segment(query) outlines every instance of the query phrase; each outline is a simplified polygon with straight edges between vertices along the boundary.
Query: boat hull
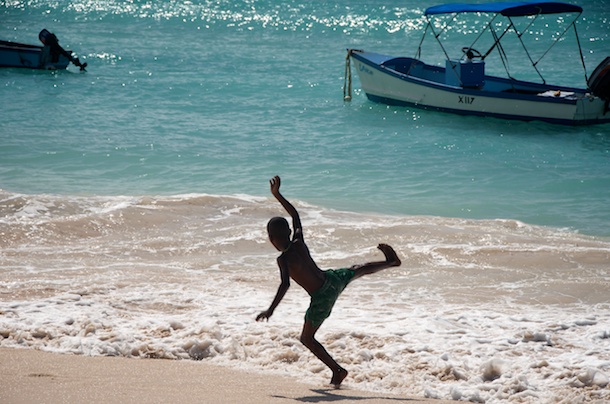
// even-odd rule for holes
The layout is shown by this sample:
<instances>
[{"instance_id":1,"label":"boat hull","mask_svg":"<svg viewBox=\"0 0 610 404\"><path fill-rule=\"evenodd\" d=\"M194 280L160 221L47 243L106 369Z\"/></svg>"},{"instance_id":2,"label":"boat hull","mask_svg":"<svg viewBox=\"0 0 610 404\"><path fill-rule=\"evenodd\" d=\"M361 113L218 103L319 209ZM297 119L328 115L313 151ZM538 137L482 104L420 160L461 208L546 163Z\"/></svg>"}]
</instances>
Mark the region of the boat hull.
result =
<instances>
[{"instance_id":1,"label":"boat hull","mask_svg":"<svg viewBox=\"0 0 610 404\"><path fill-rule=\"evenodd\" d=\"M360 80L362 89L370 100L392 105L402 105L466 115L485 116L528 121L537 120L559 124L578 125L605 123L610 122L610 114L607 102L588 93L583 89L545 85L520 81L516 82L490 76L484 76L484 85L480 88L468 88L445 84L445 69L426 65L414 59L402 58L362 51L350 51L351 57ZM389 67L392 61L400 59L410 60L427 68L426 76L417 77Z\"/></svg>"},{"instance_id":2,"label":"boat hull","mask_svg":"<svg viewBox=\"0 0 610 404\"><path fill-rule=\"evenodd\" d=\"M57 61L43 63L43 47L39 46L6 41L0 41L0 67L26 68L33 69L53 70L60 69L66 69L69 63L69 59L63 55L58 55Z\"/></svg>"}]
</instances>

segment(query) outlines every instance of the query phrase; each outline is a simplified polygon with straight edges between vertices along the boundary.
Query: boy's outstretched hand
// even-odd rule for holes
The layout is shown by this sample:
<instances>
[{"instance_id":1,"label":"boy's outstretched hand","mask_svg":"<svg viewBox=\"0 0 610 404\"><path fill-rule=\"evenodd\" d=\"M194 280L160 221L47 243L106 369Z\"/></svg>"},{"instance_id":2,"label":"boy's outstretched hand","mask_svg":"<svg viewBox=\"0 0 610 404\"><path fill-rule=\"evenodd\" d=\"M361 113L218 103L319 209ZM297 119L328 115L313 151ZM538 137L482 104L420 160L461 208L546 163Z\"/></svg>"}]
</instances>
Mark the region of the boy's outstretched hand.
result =
<instances>
[{"instance_id":1,"label":"boy's outstretched hand","mask_svg":"<svg viewBox=\"0 0 610 404\"><path fill-rule=\"evenodd\" d=\"M262 312L256 317L256 321L268 320L271 316L273 313L268 310L263 312Z\"/></svg>"},{"instance_id":2,"label":"boy's outstretched hand","mask_svg":"<svg viewBox=\"0 0 610 404\"><path fill-rule=\"evenodd\" d=\"M281 181L279 176L274 176L270 181L270 183L271 193L275 196L279 194L279 190L281 182Z\"/></svg>"}]
</instances>

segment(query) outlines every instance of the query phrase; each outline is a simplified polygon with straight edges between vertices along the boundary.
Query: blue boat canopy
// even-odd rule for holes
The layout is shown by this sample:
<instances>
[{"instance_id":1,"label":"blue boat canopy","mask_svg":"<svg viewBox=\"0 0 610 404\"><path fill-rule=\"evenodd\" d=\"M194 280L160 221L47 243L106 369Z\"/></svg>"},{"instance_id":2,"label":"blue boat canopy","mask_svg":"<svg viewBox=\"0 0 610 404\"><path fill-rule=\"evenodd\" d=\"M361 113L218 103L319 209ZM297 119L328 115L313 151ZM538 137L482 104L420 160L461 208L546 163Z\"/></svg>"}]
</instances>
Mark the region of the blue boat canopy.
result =
<instances>
[{"instance_id":1,"label":"blue boat canopy","mask_svg":"<svg viewBox=\"0 0 610 404\"><path fill-rule=\"evenodd\" d=\"M456 3L439 5L431 7L425 10L425 15L449 14L454 13L474 13L478 12L495 13L500 13L505 16L510 17L527 16L531 15L564 13L575 12L582 13L582 7L572 4L557 2L543 2L502 2L478 4Z\"/></svg>"}]
</instances>

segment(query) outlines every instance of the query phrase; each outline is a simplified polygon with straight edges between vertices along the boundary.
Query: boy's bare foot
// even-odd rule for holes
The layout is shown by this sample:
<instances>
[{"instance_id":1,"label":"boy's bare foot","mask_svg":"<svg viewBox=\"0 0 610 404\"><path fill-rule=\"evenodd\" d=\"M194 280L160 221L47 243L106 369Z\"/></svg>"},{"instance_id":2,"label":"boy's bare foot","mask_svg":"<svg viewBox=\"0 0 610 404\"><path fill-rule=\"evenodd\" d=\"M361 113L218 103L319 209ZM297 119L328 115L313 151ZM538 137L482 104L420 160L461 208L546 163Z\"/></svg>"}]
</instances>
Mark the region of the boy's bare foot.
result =
<instances>
[{"instance_id":1,"label":"boy's bare foot","mask_svg":"<svg viewBox=\"0 0 610 404\"><path fill-rule=\"evenodd\" d=\"M392 266L399 266L401 265L401 261L392 247L386 244L378 244L378 249L382 251L384 253L386 260L387 263Z\"/></svg>"},{"instance_id":2,"label":"boy's bare foot","mask_svg":"<svg viewBox=\"0 0 610 404\"><path fill-rule=\"evenodd\" d=\"M347 370L344 369L340 367L334 373L333 371L333 376L331 380L331 384L336 388L339 388L342 381L346 378L348 374Z\"/></svg>"}]
</instances>

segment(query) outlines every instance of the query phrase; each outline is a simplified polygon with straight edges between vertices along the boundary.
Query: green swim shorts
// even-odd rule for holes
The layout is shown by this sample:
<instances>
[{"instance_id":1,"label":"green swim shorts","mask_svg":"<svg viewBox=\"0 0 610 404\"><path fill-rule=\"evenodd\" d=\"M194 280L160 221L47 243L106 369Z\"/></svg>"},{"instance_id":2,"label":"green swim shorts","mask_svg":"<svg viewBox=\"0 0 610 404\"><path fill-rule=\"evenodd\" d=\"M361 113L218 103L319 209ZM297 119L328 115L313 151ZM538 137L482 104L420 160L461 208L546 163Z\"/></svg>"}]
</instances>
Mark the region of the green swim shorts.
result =
<instances>
[{"instance_id":1,"label":"green swim shorts","mask_svg":"<svg viewBox=\"0 0 610 404\"><path fill-rule=\"evenodd\" d=\"M356 273L350 268L343 268L341 269L324 271L326 279L321 288L314 292L311 296L311 303L305 314L305 321L309 321L313 327L318 327L328 318L335 303L341 293L353 278Z\"/></svg>"}]
</instances>

